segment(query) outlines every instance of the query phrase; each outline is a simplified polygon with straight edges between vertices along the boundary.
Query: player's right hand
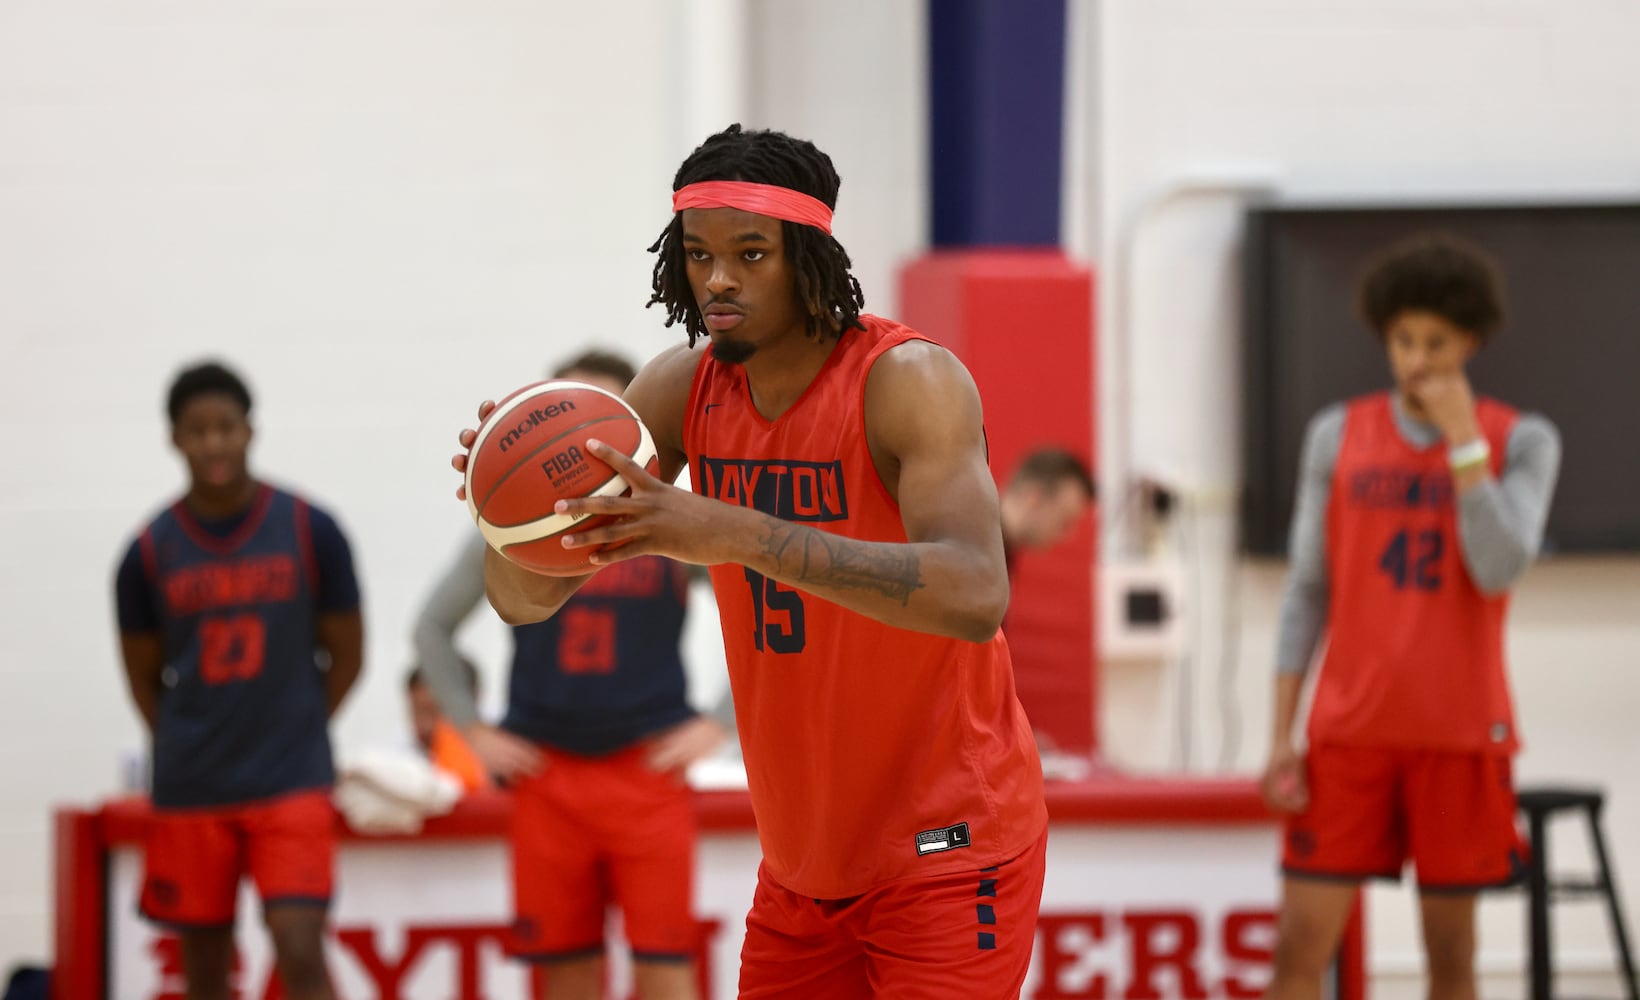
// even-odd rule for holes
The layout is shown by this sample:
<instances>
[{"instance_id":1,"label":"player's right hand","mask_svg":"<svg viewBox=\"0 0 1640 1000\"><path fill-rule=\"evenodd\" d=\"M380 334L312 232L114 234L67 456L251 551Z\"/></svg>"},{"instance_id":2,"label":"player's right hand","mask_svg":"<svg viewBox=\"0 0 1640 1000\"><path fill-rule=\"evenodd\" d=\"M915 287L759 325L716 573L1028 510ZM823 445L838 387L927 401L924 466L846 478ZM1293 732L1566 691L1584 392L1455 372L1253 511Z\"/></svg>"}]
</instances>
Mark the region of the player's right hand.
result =
<instances>
[{"instance_id":1,"label":"player's right hand","mask_svg":"<svg viewBox=\"0 0 1640 1000\"><path fill-rule=\"evenodd\" d=\"M462 430L458 436L458 440L462 449L452 457L451 463L454 469L463 476L463 481L456 491L457 499L466 502L465 477L470 451L477 437L477 429L467 428ZM497 405L493 400L486 400L478 407L478 422L480 426Z\"/></svg>"},{"instance_id":2,"label":"player's right hand","mask_svg":"<svg viewBox=\"0 0 1640 1000\"><path fill-rule=\"evenodd\" d=\"M1266 803L1272 810L1283 813L1298 813L1307 808L1309 799L1303 755L1289 745L1274 749L1260 781L1260 789Z\"/></svg>"},{"instance_id":3,"label":"player's right hand","mask_svg":"<svg viewBox=\"0 0 1640 1000\"><path fill-rule=\"evenodd\" d=\"M651 769L663 772L673 771L682 773L692 764L711 755L724 741L727 735L722 725L707 717L697 716L672 727L650 741L646 761Z\"/></svg>"},{"instance_id":4,"label":"player's right hand","mask_svg":"<svg viewBox=\"0 0 1640 1000\"><path fill-rule=\"evenodd\" d=\"M493 726L479 723L466 728L463 733L472 749L490 774L499 779L507 780L536 773L547 765L541 750L529 741Z\"/></svg>"}]
</instances>

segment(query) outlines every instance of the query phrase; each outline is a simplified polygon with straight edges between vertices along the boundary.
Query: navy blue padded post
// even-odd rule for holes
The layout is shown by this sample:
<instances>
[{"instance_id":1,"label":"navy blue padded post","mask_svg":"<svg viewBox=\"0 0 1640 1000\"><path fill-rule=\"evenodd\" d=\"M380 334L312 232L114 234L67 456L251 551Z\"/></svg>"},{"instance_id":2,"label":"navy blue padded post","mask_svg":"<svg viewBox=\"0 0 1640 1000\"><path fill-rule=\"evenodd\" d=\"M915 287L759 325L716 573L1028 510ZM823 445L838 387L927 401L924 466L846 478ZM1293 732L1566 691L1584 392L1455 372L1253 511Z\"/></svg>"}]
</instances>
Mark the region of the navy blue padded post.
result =
<instances>
[{"instance_id":1,"label":"navy blue padded post","mask_svg":"<svg viewBox=\"0 0 1640 1000\"><path fill-rule=\"evenodd\" d=\"M1067 16L1066 0L942 0L927 3L930 120L931 242L936 247L1055 247L1059 246Z\"/></svg>"}]
</instances>

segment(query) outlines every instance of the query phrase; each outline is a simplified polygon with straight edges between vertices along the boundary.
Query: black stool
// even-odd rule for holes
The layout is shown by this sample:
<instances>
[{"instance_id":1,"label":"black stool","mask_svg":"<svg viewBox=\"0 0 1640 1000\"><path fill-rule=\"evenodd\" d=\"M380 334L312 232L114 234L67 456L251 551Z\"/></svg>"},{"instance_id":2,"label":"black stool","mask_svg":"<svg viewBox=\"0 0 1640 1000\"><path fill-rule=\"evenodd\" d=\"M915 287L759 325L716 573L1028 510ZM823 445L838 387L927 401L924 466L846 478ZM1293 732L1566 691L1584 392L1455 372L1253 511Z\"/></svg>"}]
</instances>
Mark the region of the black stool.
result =
<instances>
[{"instance_id":1,"label":"black stool","mask_svg":"<svg viewBox=\"0 0 1640 1000\"><path fill-rule=\"evenodd\" d=\"M1591 789L1548 786L1522 789L1517 793L1518 807L1528 820L1531 854L1526 883L1529 896L1530 979L1532 1000L1553 1000L1553 959L1549 907L1556 899L1596 895L1604 896L1628 1000L1640 1000L1634 962L1600 821L1603 804L1603 792ZM1554 813L1580 809L1585 816L1597 871L1588 879L1552 878L1549 872L1548 825Z\"/></svg>"}]
</instances>

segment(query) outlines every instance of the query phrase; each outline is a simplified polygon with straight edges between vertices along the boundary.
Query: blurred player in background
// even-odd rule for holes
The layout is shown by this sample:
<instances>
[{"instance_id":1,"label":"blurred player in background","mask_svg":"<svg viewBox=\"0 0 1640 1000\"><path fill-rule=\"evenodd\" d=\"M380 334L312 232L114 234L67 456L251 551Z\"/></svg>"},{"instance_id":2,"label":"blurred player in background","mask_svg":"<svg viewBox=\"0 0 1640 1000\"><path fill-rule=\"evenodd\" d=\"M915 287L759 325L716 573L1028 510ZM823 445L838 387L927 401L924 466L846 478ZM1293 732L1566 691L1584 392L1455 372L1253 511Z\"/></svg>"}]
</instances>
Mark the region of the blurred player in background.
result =
<instances>
[{"instance_id":1,"label":"blurred player in background","mask_svg":"<svg viewBox=\"0 0 1640 1000\"><path fill-rule=\"evenodd\" d=\"M281 982L291 998L330 1000L332 992L323 961L322 933L332 886L335 818L328 798L333 774L327 723L360 674L363 638L359 591L348 543L333 517L299 497L254 479L248 468L251 397L241 378L217 363L184 369L170 387L167 405L174 445L188 466L188 491L145 526L125 554L117 572L116 599L121 648L131 695L152 736L152 819L146 840L141 909L150 919L179 931L189 1000L225 1000L229 997L236 896L241 877L248 874L257 884Z\"/></svg>"},{"instance_id":2,"label":"blurred player in background","mask_svg":"<svg viewBox=\"0 0 1640 1000\"><path fill-rule=\"evenodd\" d=\"M1069 451L1045 445L1028 452L999 491L999 506L1005 559L1011 582L1016 578L1017 556L1022 551L1045 551L1063 542L1090 508L1097 491L1088 465ZM1068 776L1081 771L1070 755L1060 753L1054 739L1034 721L1046 717L1049 701L1063 697L1054 664L1014 657L1015 682L1022 707L1033 720L1033 736L1052 777L1058 767ZM1005 634L1012 632L1007 616L1002 625Z\"/></svg>"},{"instance_id":3,"label":"blurred player in background","mask_svg":"<svg viewBox=\"0 0 1640 1000\"><path fill-rule=\"evenodd\" d=\"M426 675L444 710L492 771L516 788L512 849L517 920L512 948L518 956L538 964L549 1000L595 1000L603 996L605 914L612 904L621 910L641 1000L674 1000L699 996L692 961L698 936L692 906L696 826L684 769L719 748L724 728L690 708L680 650L689 581L686 567L655 555L634 559L594 578L551 620L515 627L507 713L499 728L481 723L454 646L454 632L482 601L485 591L483 538L475 530L418 615L414 639ZM634 378L634 367L620 356L593 350L564 363L552 377L580 381L620 394Z\"/></svg>"},{"instance_id":4,"label":"blurred player in background","mask_svg":"<svg viewBox=\"0 0 1640 1000\"><path fill-rule=\"evenodd\" d=\"M405 680L407 701L417 747L433 766L457 779L464 794L492 787L492 777L463 734L445 716L427 680L426 671L418 664L407 672ZM480 677L477 666L468 658L457 653L462 682L469 692L468 697L476 706L479 696Z\"/></svg>"},{"instance_id":5,"label":"blurred player in background","mask_svg":"<svg viewBox=\"0 0 1640 1000\"><path fill-rule=\"evenodd\" d=\"M1086 463L1068 451L1055 447L1040 447L1025 456L1000 492L999 503L1005 556L1011 573L1017 552L1023 550L1045 550L1063 541L1090 507L1096 495L1095 483Z\"/></svg>"},{"instance_id":6,"label":"blurred player in background","mask_svg":"<svg viewBox=\"0 0 1640 1000\"><path fill-rule=\"evenodd\" d=\"M1399 877L1408 859L1416 869L1431 999L1473 998L1476 891L1517 879L1524 852L1516 828L1510 761L1518 745L1504 665L1504 629L1509 590L1538 553L1559 464L1559 437L1548 420L1473 394L1464 366L1502 324L1498 277L1481 253L1449 237L1425 236L1393 248L1370 269L1360 289L1363 316L1386 347L1394 389L1331 406L1313 418L1307 433L1290 542L1291 567L1280 622L1272 747L1262 786L1271 806L1288 814L1283 861L1284 881L1272 998L1317 997L1362 879ZM1325 634L1326 651L1309 716L1307 750L1295 746L1293 728L1305 674Z\"/></svg>"},{"instance_id":7,"label":"blurred player in background","mask_svg":"<svg viewBox=\"0 0 1640 1000\"><path fill-rule=\"evenodd\" d=\"M508 621L533 621L568 612L575 588L653 554L711 567L763 860L741 955L740 996L748 1000L920 996L1017 997L1028 965L1044 877L1047 820L1039 765L999 626L1009 595L996 488L987 464L980 399L970 374L952 354L898 323L861 313L864 298L830 226L840 182L829 157L805 140L735 126L710 137L685 160L673 181L673 216L654 248L653 298L690 339L650 361L625 395L655 437L660 479L605 446L591 448L632 484L630 497L559 501L560 512L614 514L623 520L565 537L570 548L622 544L593 555L603 572L579 579L536 575L487 549L486 574L491 601ZM667 485L688 464L694 493Z\"/></svg>"}]
</instances>

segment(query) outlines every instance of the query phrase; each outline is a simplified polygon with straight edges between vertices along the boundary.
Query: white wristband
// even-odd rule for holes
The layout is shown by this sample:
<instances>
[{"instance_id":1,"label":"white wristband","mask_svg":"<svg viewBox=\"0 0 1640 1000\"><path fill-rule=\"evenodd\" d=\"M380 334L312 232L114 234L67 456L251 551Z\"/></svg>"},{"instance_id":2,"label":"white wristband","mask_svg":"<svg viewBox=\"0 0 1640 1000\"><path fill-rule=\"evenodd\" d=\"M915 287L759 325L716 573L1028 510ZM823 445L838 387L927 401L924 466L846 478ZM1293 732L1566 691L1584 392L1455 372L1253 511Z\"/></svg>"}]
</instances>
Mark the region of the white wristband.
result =
<instances>
[{"instance_id":1,"label":"white wristband","mask_svg":"<svg viewBox=\"0 0 1640 1000\"><path fill-rule=\"evenodd\" d=\"M1486 439L1481 437L1461 445L1447 449L1450 468L1455 472L1464 470L1487 463L1490 457L1490 448Z\"/></svg>"}]
</instances>

